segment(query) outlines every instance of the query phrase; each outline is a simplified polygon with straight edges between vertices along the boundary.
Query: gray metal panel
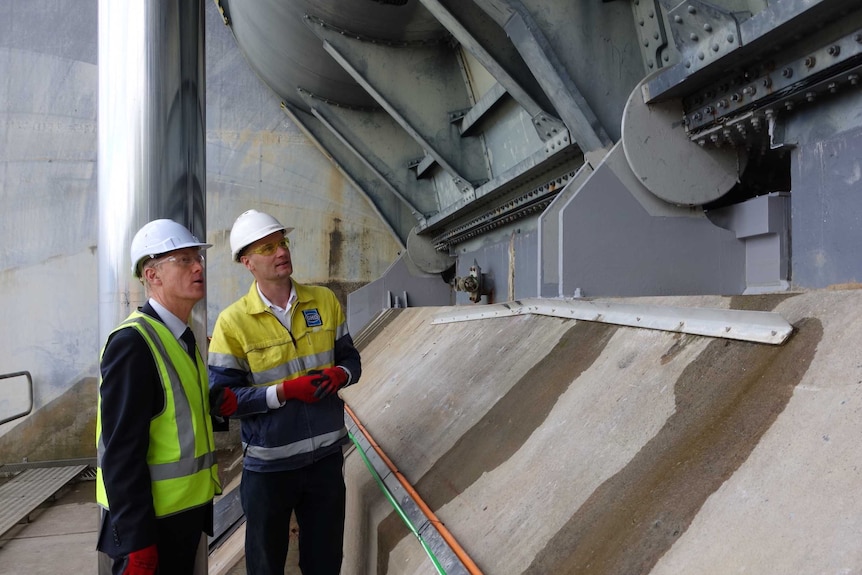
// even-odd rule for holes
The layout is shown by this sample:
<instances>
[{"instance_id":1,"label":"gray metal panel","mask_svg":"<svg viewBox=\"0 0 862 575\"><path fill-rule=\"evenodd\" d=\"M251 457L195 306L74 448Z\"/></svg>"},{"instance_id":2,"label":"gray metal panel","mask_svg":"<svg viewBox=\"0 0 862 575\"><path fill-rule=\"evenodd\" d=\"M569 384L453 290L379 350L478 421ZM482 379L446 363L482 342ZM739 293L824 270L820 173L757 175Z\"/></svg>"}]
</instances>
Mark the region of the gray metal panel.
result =
<instances>
[{"instance_id":1,"label":"gray metal panel","mask_svg":"<svg viewBox=\"0 0 862 575\"><path fill-rule=\"evenodd\" d=\"M347 313L348 327L351 333L358 333L384 310L394 307L392 299L395 297L399 298L400 307L412 307L452 305L452 288L443 281L440 275L426 274L411 268L406 253L402 254L379 279L349 294L348 298Z\"/></svg>"},{"instance_id":2,"label":"gray metal panel","mask_svg":"<svg viewBox=\"0 0 862 575\"><path fill-rule=\"evenodd\" d=\"M716 224L735 233L736 237L744 240L746 252L746 293L759 293L783 291L789 287L790 273L790 193L774 193L753 198L746 201L708 212L707 217Z\"/></svg>"},{"instance_id":3,"label":"gray metal panel","mask_svg":"<svg viewBox=\"0 0 862 575\"><path fill-rule=\"evenodd\" d=\"M602 150L597 152L587 154L584 163L575 175L542 214L538 218L538 229L539 237L537 271L537 292L540 297L561 297L560 289L561 253L564 249L559 240L562 221L561 214L568 202L593 172L595 167L604 157L606 151Z\"/></svg>"},{"instance_id":4,"label":"gray metal panel","mask_svg":"<svg viewBox=\"0 0 862 575\"><path fill-rule=\"evenodd\" d=\"M417 179L414 173L407 168L411 160L422 155L423 149L382 109L358 110L332 104L303 91L303 98L307 105L318 118L373 171L390 186L394 194L408 204L417 221L422 221L426 216L440 211L431 182L426 179Z\"/></svg>"},{"instance_id":5,"label":"gray metal panel","mask_svg":"<svg viewBox=\"0 0 862 575\"><path fill-rule=\"evenodd\" d=\"M4 533L24 519L34 510L57 492L62 487L85 469L87 465L76 465L72 466L30 469L24 471L0 487L0 534Z\"/></svg>"},{"instance_id":6,"label":"gray metal panel","mask_svg":"<svg viewBox=\"0 0 862 575\"><path fill-rule=\"evenodd\" d=\"M324 50L320 41L303 22L306 15L322 19L339 28L352 30L365 35L387 41L409 41L426 39L441 35L443 29L416 0L409 0L402 6L391 5L363 0L257 0L253 2L230 0L222 0L238 45L262 80L295 107L304 108L304 104L294 89L300 87L333 101L352 106L373 106L375 101Z\"/></svg>"},{"instance_id":7,"label":"gray metal panel","mask_svg":"<svg viewBox=\"0 0 862 575\"><path fill-rule=\"evenodd\" d=\"M391 45L350 37L341 31L310 20L311 29L325 42L325 48L374 98L454 179L463 181L463 187L470 189L488 180L487 162L480 138L462 137L456 125L451 122L453 113L472 106L455 50L443 42L437 42Z\"/></svg>"},{"instance_id":8,"label":"gray metal panel","mask_svg":"<svg viewBox=\"0 0 862 575\"><path fill-rule=\"evenodd\" d=\"M475 239L464 242L457 246L458 262L456 268L456 276L462 277L467 275L475 260L480 266L487 295L487 303L506 302L514 299L538 296L535 278L538 246L537 217L522 219L514 223L502 226ZM456 292L456 305L473 305L466 292Z\"/></svg>"},{"instance_id":9,"label":"gray metal panel","mask_svg":"<svg viewBox=\"0 0 862 575\"><path fill-rule=\"evenodd\" d=\"M568 298L578 293L586 297L697 294L741 294L745 288L745 246L733 233L716 226L696 211L674 208L669 216L652 216L634 195L651 195L639 184L625 161L622 149L619 143L568 204L562 214L561 244L562 264L560 293Z\"/></svg>"},{"instance_id":10,"label":"gray metal panel","mask_svg":"<svg viewBox=\"0 0 862 575\"><path fill-rule=\"evenodd\" d=\"M862 282L862 258L858 249L862 242L862 196L860 192L860 166L859 159L862 155L862 132L859 115L859 97L848 97L819 113L806 114L794 118L788 128L800 142L792 152L792 248L793 264L792 275L793 285L808 288L818 288L849 282Z\"/></svg>"},{"instance_id":11,"label":"gray metal panel","mask_svg":"<svg viewBox=\"0 0 862 575\"><path fill-rule=\"evenodd\" d=\"M524 109L508 98L504 98L487 116L483 133L486 148L490 157L494 160L491 166L492 179L504 174L523 160L544 151L544 144L531 125L529 117Z\"/></svg>"}]
</instances>

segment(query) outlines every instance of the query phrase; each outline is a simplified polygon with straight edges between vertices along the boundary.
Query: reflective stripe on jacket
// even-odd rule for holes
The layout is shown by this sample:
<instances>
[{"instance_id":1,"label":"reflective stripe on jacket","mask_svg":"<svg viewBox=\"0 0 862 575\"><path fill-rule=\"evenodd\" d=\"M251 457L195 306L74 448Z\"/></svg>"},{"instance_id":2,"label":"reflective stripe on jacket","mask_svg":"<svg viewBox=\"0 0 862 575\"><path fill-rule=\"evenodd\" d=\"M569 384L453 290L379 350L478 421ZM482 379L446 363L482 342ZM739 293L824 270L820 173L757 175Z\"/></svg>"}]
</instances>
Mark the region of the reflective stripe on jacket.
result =
<instances>
[{"instance_id":1,"label":"reflective stripe on jacket","mask_svg":"<svg viewBox=\"0 0 862 575\"><path fill-rule=\"evenodd\" d=\"M150 421L147 461L150 474L155 515L160 518L205 504L221 491L218 476L212 427L208 406L208 384L206 369L198 352L195 366L189 356L166 326L145 314L135 311L116 330L134 328L143 336L154 358L165 396L165 408ZM105 447L101 432L101 395L97 415L96 441L97 445L97 502L107 509L109 505L101 468L102 457Z\"/></svg>"},{"instance_id":2,"label":"reflective stripe on jacket","mask_svg":"<svg viewBox=\"0 0 862 575\"><path fill-rule=\"evenodd\" d=\"M318 402L307 404L297 400L289 400L279 409L269 410L265 401L265 388L306 374L311 370L342 365L351 373L351 384L358 379L361 369L358 354L349 335L345 316L335 294L327 287L293 284L297 298L291 310L290 330L286 329L259 296L257 283L253 282L247 294L223 310L216 321L208 354L211 381L213 385L230 385L237 394L242 441L245 452L244 468L255 471L273 471L300 468L337 450L348 440L344 423L343 402L335 393Z\"/></svg>"}]
</instances>

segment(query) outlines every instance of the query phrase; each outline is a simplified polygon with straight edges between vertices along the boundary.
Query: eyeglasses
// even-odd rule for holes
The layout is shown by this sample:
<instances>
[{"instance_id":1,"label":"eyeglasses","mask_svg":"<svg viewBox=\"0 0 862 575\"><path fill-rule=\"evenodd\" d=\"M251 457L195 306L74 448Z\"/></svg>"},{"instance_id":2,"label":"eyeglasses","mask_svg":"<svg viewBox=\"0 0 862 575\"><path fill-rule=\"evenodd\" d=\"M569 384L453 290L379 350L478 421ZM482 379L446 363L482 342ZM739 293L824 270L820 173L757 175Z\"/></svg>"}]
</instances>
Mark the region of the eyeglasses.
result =
<instances>
[{"instance_id":1,"label":"eyeglasses","mask_svg":"<svg viewBox=\"0 0 862 575\"><path fill-rule=\"evenodd\" d=\"M186 268L198 263L205 267L205 258L203 254L198 254L196 255L172 255L165 258L161 259L153 264L155 266L167 262L171 262L175 263L181 267Z\"/></svg>"},{"instance_id":2,"label":"eyeglasses","mask_svg":"<svg viewBox=\"0 0 862 575\"><path fill-rule=\"evenodd\" d=\"M277 242L273 242L261 245L255 248L246 250L246 254L256 254L266 256L273 255L277 250L280 247L287 249L290 247L290 243L289 238L285 237Z\"/></svg>"}]
</instances>

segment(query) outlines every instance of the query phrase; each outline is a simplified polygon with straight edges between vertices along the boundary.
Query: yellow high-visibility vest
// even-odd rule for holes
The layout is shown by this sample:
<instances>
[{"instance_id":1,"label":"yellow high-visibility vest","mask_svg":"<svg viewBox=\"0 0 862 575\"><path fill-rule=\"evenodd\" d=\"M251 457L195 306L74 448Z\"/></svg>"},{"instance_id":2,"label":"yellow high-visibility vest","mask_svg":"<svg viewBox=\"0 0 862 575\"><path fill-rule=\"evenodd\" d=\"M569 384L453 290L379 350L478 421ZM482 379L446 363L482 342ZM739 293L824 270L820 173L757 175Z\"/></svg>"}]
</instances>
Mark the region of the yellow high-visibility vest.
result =
<instances>
[{"instance_id":1,"label":"yellow high-visibility vest","mask_svg":"<svg viewBox=\"0 0 862 575\"><path fill-rule=\"evenodd\" d=\"M167 327L148 315L135 311L113 331L130 328L137 329L147 343L155 360L166 399L164 410L151 420L147 458L151 481L155 515L163 517L200 506L213 499L214 495L221 492L218 476L213 433L209 410L207 370L198 352L195 364ZM96 433L97 453L96 498L98 504L107 509L110 505L103 479L101 463L105 447L101 432L101 394L98 404Z\"/></svg>"}]
</instances>

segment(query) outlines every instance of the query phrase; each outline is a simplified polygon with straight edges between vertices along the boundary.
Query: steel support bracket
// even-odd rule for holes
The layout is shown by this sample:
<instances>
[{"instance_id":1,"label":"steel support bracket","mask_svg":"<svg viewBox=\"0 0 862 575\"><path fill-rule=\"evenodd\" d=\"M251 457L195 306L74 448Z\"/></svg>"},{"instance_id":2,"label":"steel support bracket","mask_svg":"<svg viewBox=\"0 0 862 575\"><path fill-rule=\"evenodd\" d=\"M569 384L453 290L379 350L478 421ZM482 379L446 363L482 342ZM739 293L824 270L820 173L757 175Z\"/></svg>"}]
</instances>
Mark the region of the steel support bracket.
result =
<instances>
[{"instance_id":1,"label":"steel support bracket","mask_svg":"<svg viewBox=\"0 0 862 575\"><path fill-rule=\"evenodd\" d=\"M668 14L675 44L681 55L681 62L690 73L706 67L729 52L742 45L739 22L736 16L731 12L699 0L687 0L671 10Z\"/></svg>"}]
</instances>

